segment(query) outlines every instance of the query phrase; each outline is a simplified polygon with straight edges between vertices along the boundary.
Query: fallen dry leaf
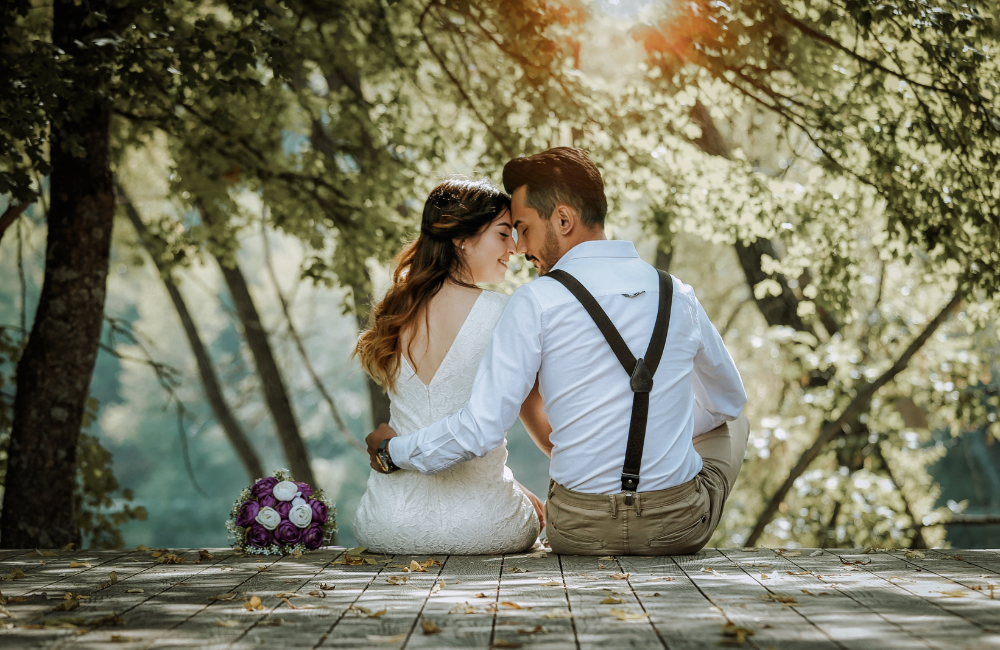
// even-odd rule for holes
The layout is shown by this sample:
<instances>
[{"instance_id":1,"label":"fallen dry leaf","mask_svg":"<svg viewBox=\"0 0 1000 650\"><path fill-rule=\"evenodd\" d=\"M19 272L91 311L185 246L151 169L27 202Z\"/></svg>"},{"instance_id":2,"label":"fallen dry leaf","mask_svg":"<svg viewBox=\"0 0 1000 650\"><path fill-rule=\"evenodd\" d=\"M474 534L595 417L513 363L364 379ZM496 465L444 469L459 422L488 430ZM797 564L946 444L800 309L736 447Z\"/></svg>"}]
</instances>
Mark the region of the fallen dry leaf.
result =
<instances>
[{"instance_id":1,"label":"fallen dry leaf","mask_svg":"<svg viewBox=\"0 0 1000 650\"><path fill-rule=\"evenodd\" d=\"M112 634L110 638L110 642L123 643L127 643L142 640L137 637L130 637L120 634Z\"/></svg>"},{"instance_id":2,"label":"fallen dry leaf","mask_svg":"<svg viewBox=\"0 0 1000 650\"><path fill-rule=\"evenodd\" d=\"M777 555L785 557L795 557L801 555L801 551L795 550L789 551L785 551L784 549L780 549L777 551Z\"/></svg>"},{"instance_id":3,"label":"fallen dry leaf","mask_svg":"<svg viewBox=\"0 0 1000 650\"><path fill-rule=\"evenodd\" d=\"M950 591L942 591L936 592L948 597L961 598L966 596L966 592L959 590L954 590Z\"/></svg>"},{"instance_id":4,"label":"fallen dry leaf","mask_svg":"<svg viewBox=\"0 0 1000 650\"><path fill-rule=\"evenodd\" d=\"M497 639L491 644L490 648L518 648L522 647L522 644L502 639Z\"/></svg>"},{"instance_id":5,"label":"fallen dry leaf","mask_svg":"<svg viewBox=\"0 0 1000 650\"><path fill-rule=\"evenodd\" d=\"M91 565L86 561L71 561L69 567L70 568L77 568L90 567Z\"/></svg>"},{"instance_id":6,"label":"fallen dry leaf","mask_svg":"<svg viewBox=\"0 0 1000 650\"><path fill-rule=\"evenodd\" d=\"M573 614L569 611L555 608L541 614L541 618L554 619L564 619L573 618Z\"/></svg>"},{"instance_id":7,"label":"fallen dry leaf","mask_svg":"<svg viewBox=\"0 0 1000 650\"><path fill-rule=\"evenodd\" d=\"M543 626L537 624L534 628L517 630L518 634L530 634L545 633Z\"/></svg>"},{"instance_id":8,"label":"fallen dry leaf","mask_svg":"<svg viewBox=\"0 0 1000 650\"><path fill-rule=\"evenodd\" d=\"M449 614L471 614L475 613L475 609L470 605L467 602L465 603L458 604L448 611Z\"/></svg>"},{"instance_id":9,"label":"fallen dry leaf","mask_svg":"<svg viewBox=\"0 0 1000 650\"><path fill-rule=\"evenodd\" d=\"M320 589L324 591L334 590L336 586L337 585L330 585L326 583L321 583L320 585Z\"/></svg>"},{"instance_id":10,"label":"fallen dry leaf","mask_svg":"<svg viewBox=\"0 0 1000 650\"><path fill-rule=\"evenodd\" d=\"M182 564L185 562L185 558L180 556L173 553L168 552L159 557L157 561L161 564Z\"/></svg>"},{"instance_id":11,"label":"fallen dry leaf","mask_svg":"<svg viewBox=\"0 0 1000 650\"><path fill-rule=\"evenodd\" d=\"M810 554L810 557L816 557L822 555L824 551L820 549L819 549Z\"/></svg>"},{"instance_id":12,"label":"fallen dry leaf","mask_svg":"<svg viewBox=\"0 0 1000 650\"><path fill-rule=\"evenodd\" d=\"M817 596L830 595L834 595L830 592L812 592L808 590L804 589L800 589L801 592L807 595Z\"/></svg>"},{"instance_id":13,"label":"fallen dry leaf","mask_svg":"<svg viewBox=\"0 0 1000 650\"><path fill-rule=\"evenodd\" d=\"M922 551L918 550L912 550L904 553L904 557L908 559L924 559L925 555Z\"/></svg>"},{"instance_id":14,"label":"fallen dry leaf","mask_svg":"<svg viewBox=\"0 0 1000 650\"><path fill-rule=\"evenodd\" d=\"M476 598L485 598L488 596L484 593L480 592L481 593L477 593L473 596Z\"/></svg>"},{"instance_id":15,"label":"fallen dry leaf","mask_svg":"<svg viewBox=\"0 0 1000 650\"><path fill-rule=\"evenodd\" d=\"M136 552L146 552L151 551L150 547L143 545L139 545L133 550Z\"/></svg>"},{"instance_id":16,"label":"fallen dry leaf","mask_svg":"<svg viewBox=\"0 0 1000 650\"><path fill-rule=\"evenodd\" d=\"M73 549L75 545L75 543L71 542L62 547L62 551L68 551Z\"/></svg>"},{"instance_id":17,"label":"fallen dry leaf","mask_svg":"<svg viewBox=\"0 0 1000 650\"><path fill-rule=\"evenodd\" d=\"M430 594L434 594L438 592L445 586L445 582L442 580L433 585L430 591Z\"/></svg>"},{"instance_id":18,"label":"fallen dry leaf","mask_svg":"<svg viewBox=\"0 0 1000 650\"><path fill-rule=\"evenodd\" d=\"M366 635L366 639L373 642L382 643L398 643L404 641L408 634L404 632L393 636L386 636L370 634Z\"/></svg>"},{"instance_id":19,"label":"fallen dry leaf","mask_svg":"<svg viewBox=\"0 0 1000 650\"><path fill-rule=\"evenodd\" d=\"M262 610L264 609L260 597L256 596L252 596L245 604L244 602L244 608L249 611Z\"/></svg>"},{"instance_id":20,"label":"fallen dry leaf","mask_svg":"<svg viewBox=\"0 0 1000 650\"><path fill-rule=\"evenodd\" d=\"M523 568L517 567L510 567L506 570L511 573L524 573L531 572L528 570Z\"/></svg>"},{"instance_id":21,"label":"fallen dry leaf","mask_svg":"<svg viewBox=\"0 0 1000 650\"><path fill-rule=\"evenodd\" d=\"M242 595L238 592L226 592L228 593L219 594L211 596L207 599L210 601L231 601L236 599Z\"/></svg>"},{"instance_id":22,"label":"fallen dry leaf","mask_svg":"<svg viewBox=\"0 0 1000 650\"><path fill-rule=\"evenodd\" d=\"M612 608L610 611L611 616L623 621L638 620L648 618L648 613L644 612L633 612L619 608Z\"/></svg>"},{"instance_id":23,"label":"fallen dry leaf","mask_svg":"<svg viewBox=\"0 0 1000 650\"><path fill-rule=\"evenodd\" d=\"M360 613L364 616L368 618L378 618L382 616L386 613L387 609L386 608L376 611L374 611L365 607L357 605L351 605L349 609Z\"/></svg>"},{"instance_id":24,"label":"fallen dry leaf","mask_svg":"<svg viewBox=\"0 0 1000 650\"><path fill-rule=\"evenodd\" d=\"M555 580L551 580L545 583L541 583L540 582L541 586L556 587L562 587L563 583L559 581Z\"/></svg>"},{"instance_id":25,"label":"fallen dry leaf","mask_svg":"<svg viewBox=\"0 0 1000 650\"><path fill-rule=\"evenodd\" d=\"M611 574L608 576L614 579L623 580L627 580L630 576L631 575L627 573L623 573L619 572L620 573Z\"/></svg>"},{"instance_id":26,"label":"fallen dry leaf","mask_svg":"<svg viewBox=\"0 0 1000 650\"><path fill-rule=\"evenodd\" d=\"M412 572L426 572L426 568L415 560L411 560L409 567L405 570Z\"/></svg>"},{"instance_id":27,"label":"fallen dry leaf","mask_svg":"<svg viewBox=\"0 0 1000 650\"><path fill-rule=\"evenodd\" d=\"M268 617L258 621L258 625L265 626L279 626L284 623L284 619L276 617L274 618Z\"/></svg>"},{"instance_id":28,"label":"fallen dry leaf","mask_svg":"<svg viewBox=\"0 0 1000 650\"><path fill-rule=\"evenodd\" d=\"M398 585L406 584L407 580L408 580L408 576L391 576L386 579L387 584Z\"/></svg>"},{"instance_id":29,"label":"fallen dry leaf","mask_svg":"<svg viewBox=\"0 0 1000 650\"><path fill-rule=\"evenodd\" d=\"M811 572L807 571L797 572L786 571L785 573L789 575L811 575Z\"/></svg>"},{"instance_id":30,"label":"fallen dry leaf","mask_svg":"<svg viewBox=\"0 0 1000 650\"><path fill-rule=\"evenodd\" d=\"M621 599L615 598L612 596L606 596L599 604L620 604L624 601Z\"/></svg>"},{"instance_id":31,"label":"fallen dry leaf","mask_svg":"<svg viewBox=\"0 0 1000 650\"><path fill-rule=\"evenodd\" d=\"M519 604L509 601L503 601L499 603L500 606L512 609L526 609Z\"/></svg>"},{"instance_id":32,"label":"fallen dry leaf","mask_svg":"<svg viewBox=\"0 0 1000 650\"><path fill-rule=\"evenodd\" d=\"M754 635L754 630L738 626L730 621L720 626L722 633L727 638L721 642L727 645L740 645L745 643L747 637Z\"/></svg>"},{"instance_id":33,"label":"fallen dry leaf","mask_svg":"<svg viewBox=\"0 0 1000 650\"><path fill-rule=\"evenodd\" d=\"M436 623L425 618L421 617L421 627L425 635L438 633L442 630Z\"/></svg>"},{"instance_id":34,"label":"fallen dry leaf","mask_svg":"<svg viewBox=\"0 0 1000 650\"><path fill-rule=\"evenodd\" d=\"M700 572L715 573L715 570L711 567L703 567Z\"/></svg>"},{"instance_id":35,"label":"fallen dry leaf","mask_svg":"<svg viewBox=\"0 0 1000 650\"><path fill-rule=\"evenodd\" d=\"M795 597L781 594L766 594L759 597L760 600L765 601L779 603L786 605L794 605L799 603Z\"/></svg>"},{"instance_id":36,"label":"fallen dry leaf","mask_svg":"<svg viewBox=\"0 0 1000 650\"><path fill-rule=\"evenodd\" d=\"M118 576L117 572L113 571L109 573L109 578L111 585L112 585L116 584L118 580Z\"/></svg>"}]
</instances>

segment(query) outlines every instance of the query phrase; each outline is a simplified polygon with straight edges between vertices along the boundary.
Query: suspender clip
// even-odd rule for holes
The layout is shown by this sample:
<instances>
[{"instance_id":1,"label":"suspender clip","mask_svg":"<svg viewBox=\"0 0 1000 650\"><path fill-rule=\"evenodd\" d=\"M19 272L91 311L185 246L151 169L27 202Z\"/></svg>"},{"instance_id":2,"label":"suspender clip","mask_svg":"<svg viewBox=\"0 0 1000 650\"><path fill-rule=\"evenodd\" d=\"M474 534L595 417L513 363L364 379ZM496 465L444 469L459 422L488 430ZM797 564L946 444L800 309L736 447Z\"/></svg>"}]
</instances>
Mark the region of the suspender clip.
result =
<instances>
[{"instance_id":1,"label":"suspender clip","mask_svg":"<svg viewBox=\"0 0 1000 650\"><path fill-rule=\"evenodd\" d=\"M631 378L630 383L631 390L635 393L641 393L639 392L649 393L653 386L653 378L643 358L639 358L636 362Z\"/></svg>"},{"instance_id":2,"label":"suspender clip","mask_svg":"<svg viewBox=\"0 0 1000 650\"><path fill-rule=\"evenodd\" d=\"M630 473L623 472L621 476L622 486L622 492L627 493L636 492L639 480L639 475Z\"/></svg>"}]
</instances>

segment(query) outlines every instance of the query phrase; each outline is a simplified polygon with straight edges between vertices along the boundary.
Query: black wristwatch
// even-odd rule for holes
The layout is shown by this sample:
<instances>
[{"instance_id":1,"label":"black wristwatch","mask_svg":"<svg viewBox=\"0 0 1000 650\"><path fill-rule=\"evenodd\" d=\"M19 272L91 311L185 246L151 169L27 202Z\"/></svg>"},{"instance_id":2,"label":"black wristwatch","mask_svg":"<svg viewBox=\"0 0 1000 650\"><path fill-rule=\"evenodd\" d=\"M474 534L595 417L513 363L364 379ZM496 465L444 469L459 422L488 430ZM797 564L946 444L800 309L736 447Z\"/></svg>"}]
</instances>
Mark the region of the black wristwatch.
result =
<instances>
[{"instance_id":1,"label":"black wristwatch","mask_svg":"<svg viewBox=\"0 0 1000 650\"><path fill-rule=\"evenodd\" d=\"M391 439L386 439L381 441L377 449L376 457L382 469L385 473L392 473L400 469L392 460L388 448L388 444Z\"/></svg>"}]
</instances>

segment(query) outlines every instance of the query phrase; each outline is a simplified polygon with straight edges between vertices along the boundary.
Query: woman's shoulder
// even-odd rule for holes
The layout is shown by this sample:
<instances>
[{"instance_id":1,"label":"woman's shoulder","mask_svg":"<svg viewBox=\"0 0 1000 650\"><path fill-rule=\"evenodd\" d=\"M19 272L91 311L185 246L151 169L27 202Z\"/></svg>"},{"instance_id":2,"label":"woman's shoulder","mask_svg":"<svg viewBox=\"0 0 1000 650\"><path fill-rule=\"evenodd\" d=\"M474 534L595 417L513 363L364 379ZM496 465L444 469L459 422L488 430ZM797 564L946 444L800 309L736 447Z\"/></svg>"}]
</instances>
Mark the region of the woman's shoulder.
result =
<instances>
[{"instance_id":1,"label":"woman's shoulder","mask_svg":"<svg viewBox=\"0 0 1000 650\"><path fill-rule=\"evenodd\" d=\"M479 300L483 301L492 312L496 312L498 318L499 313L503 311L510 299L508 295L497 291L483 290Z\"/></svg>"}]
</instances>

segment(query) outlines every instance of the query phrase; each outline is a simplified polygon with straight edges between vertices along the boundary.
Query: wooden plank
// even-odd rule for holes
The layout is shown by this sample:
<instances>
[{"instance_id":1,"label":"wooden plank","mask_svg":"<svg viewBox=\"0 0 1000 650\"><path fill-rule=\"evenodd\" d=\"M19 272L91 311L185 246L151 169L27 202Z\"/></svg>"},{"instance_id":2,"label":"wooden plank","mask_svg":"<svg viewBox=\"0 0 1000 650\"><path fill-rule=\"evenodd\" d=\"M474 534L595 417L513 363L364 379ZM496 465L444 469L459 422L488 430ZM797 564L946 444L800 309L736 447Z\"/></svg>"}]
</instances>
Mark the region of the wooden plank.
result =
<instances>
[{"instance_id":1,"label":"wooden plank","mask_svg":"<svg viewBox=\"0 0 1000 650\"><path fill-rule=\"evenodd\" d=\"M380 558L381 562L375 565L348 565L342 561L344 549L340 548L327 552L310 554L302 558L315 565L312 577L294 589L287 583L282 591L298 593L301 597L278 601L266 618L260 618L232 648L293 647L314 647L324 640L336 623L392 559L387 557ZM273 625L278 620L282 621L280 625ZM265 598L265 604L273 602Z\"/></svg>"},{"instance_id":2,"label":"wooden plank","mask_svg":"<svg viewBox=\"0 0 1000 650\"><path fill-rule=\"evenodd\" d=\"M1000 632L1000 600L992 599L980 592L968 588L905 560L902 551L866 554L850 554L834 551L842 560L866 562L855 567L887 579L904 577L893 581L906 591L970 622L990 633ZM990 635L1000 642L1000 635Z\"/></svg>"},{"instance_id":3,"label":"wooden plank","mask_svg":"<svg viewBox=\"0 0 1000 650\"><path fill-rule=\"evenodd\" d=\"M840 557L832 551L825 551L817 555L815 550L790 559L798 566L810 571L831 588L827 591L836 590L879 613L883 618L934 647L943 650L966 648L982 648L979 628L961 618L942 609L935 604L916 597L901 587L898 583L908 580L909 572L905 570L896 575L882 577L871 573L856 565L844 565Z\"/></svg>"},{"instance_id":4,"label":"wooden plank","mask_svg":"<svg viewBox=\"0 0 1000 650\"><path fill-rule=\"evenodd\" d=\"M120 555L118 562L109 562L99 565L108 572L94 570L76 575L77 580L87 579L87 583L81 582L68 585L85 595L89 590L91 598L79 601L80 607L69 612L51 610L62 600L41 600L41 616L36 620L26 619L21 622L40 624L65 619L75 620L81 629L86 629L89 621L94 621L106 616L110 619L123 613L114 609L114 603L121 599L136 602L149 597L150 593L136 594L127 594L127 590L136 589L138 584L163 583L162 573L171 571L148 557L142 562L123 562ZM120 628L116 626L93 632L82 641L77 639L75 635L79 630L42 629L38 630L16 628L11 641L27 642L32 647L56 648L66 644L93 643L101 639L107 640L111 634L120 632ZM171 565L185 568L189 573L204 570L205 565ZM110 584L109 576L111 569L120 575L114 586ZM49 594L56 598L63 594ZM193 558L199 557L195 551ZM168 584L162 588L170 588Z\"/></svg>"},{"instance_id":5,"label":"wooden plank","mask_svg":"<svg viewBox=\"0 0 1000 650\"><path fill-rule=\"evenodd\" d=\"M82 646L104 647L114 635L122 635L126 641L115 642L115 646L135 649L152 647L159 642L167 642L179 634L177 628L212 604L209 598L223 593L243 590L243 585L261 572L259 566L270 567L276 558L249 557L232 553L218 557L209 563L194 564L190 563L161 565L115 585L112 592L94 605L108 615L119 616L125 620L125 626L100 628L73 642L73 647Z\"/></svg>"},{"instance_id":6,"label":"wooden plank","mask_svg":"<svg viewBox=\"0 0 1000 650\"><path fill-rule=\"evenodd\" d=\"M237 590L246 596L230 600L205 601L212 594L205 594L201 600L205 605L171 630L169 634L144 647L161 649L197 646L203 648L226 648L236 642L272 608L281 602L274 594L280 593L285 589L292 591L315 574L317 567L307 562L300 562L290 556L281 556L270 560L263 570L252 571L237 587L231 587L228 591ZM261 610L250 610L245 607L247 600L255 596L261 599Z\"/></svg>"},{"instance_id":7,"label":"wooden plank","mask_svg":"<svg viewBox=\"0 0 1000 650\"><path fill-rule=\"evenodd\" d=\"M693 556L679 556L674 558L678 565L688 576L705 596L711 600L735 626L754 631L748 640L758 647L781 649L790 648L817 650L842 647L793 609L779 606L762 601L760 597L771 593L738 565L716 550L705 550Z\"/></svg>"},{"instance_id":8,"label":"wooden plank","mask_svg":"<svg viewBox=\"0 0 1000 650\"><path fill-rule=\"evenodd\" d=\"M571 608L573 612L577 638L580 648L614 647L619 648L644 648L663 647L663 643L624 576L618 563L613 557L600 558L584 556L561 556L562 566ZM633 620L622 620L611 614L612 610L637 618ZM603 602L613 600L618 603Z\"/></svg>"},{"instance_id":9,"label":"wooden plank","mask_svg":"<svg viewBox=\"0 0 1000 650\"><path fill-rule=\"evenodd\" d=\"M409 649L442 648L489 648L492 640L499 582L503 561L502 556L449 556L441 570L438 584L444 583L440 590L429 595L420 618L441 631L427 633L419 623L412 633L405 647ZM465 613L466 603L475 611L470 614ZM401 589L409 589L409 585L397 585Z\"/></svg>"},{"instance_id":10,"label":"wooden plank","mask_svg":"<svg viewBox=\"0 0 1000 650\"><path fill-rule=\"evenodd\" d=\"M567 590L560 557L550 552L539 551L534 553L509 554L502 558L503 565L496 597L497 609L492 642L496 644L519 644L529 648L551 650L565 650L578 648L575 636L575 624L567 596ZM523 609L513 608L499 603L512 603L518 605ZM567 616L564 618L549 618L552 616Z\"/></svg>"},{"instance_id":11,"label":"wooden plank","mask_svg":"<svg viewBox=\"0 0 1000 650\"><path fill-rule=\"evenodd\" d=\"M126 556L125 552L119 551L74 551L60 554L56 557L41 557L34 555L35 550L11 560L1 573L8 574L15 568L19 568L25 573L24 577L9 581L0 582L0 586L5 596L24 596L68 579L73 580L92 571L101 570L102 566ZM70 568L73 563L84 563L84 566Z\"/></svg>"},{"instance_id":12,"label":"wooden plank","mask_svg":"<svg viewBox=\"0 0 1000 650\"><path fill-rule=\"evenodd\" d=\"M980 568L984 572L995 574L1000 574L1000 552L993 550L957 550L949 549L934 552L953 559L957 559L973 566Z\"/></svg>"},{"instance_id":13,"label":"wooden plank","mask_svg":"<svg viewBox=\"0 0 1000 650\"><path fill-rule=\"evenodd\" d=\"M886 638L893 638L895 648L921 650L932 647L902 628L890 622L871 609L836 589L832 589L809 570L794 563L803 555L813 551L809 549L778 552L768 549L756 549L750 553L731 549L720 551L731 560L738 563L743 570L778 599L795 599L788 603L775 602L772 607L789 606L830 637L849 650L883 650Z\"/></svg>"},{"instance_id":14,"label":"wooden plank","mask_svg":"<svg viewBox=\"0 0 1000 650\"><path fill-rule=\"evenodd\" d=\"M629 574L628 583L642 607L649 615L651 624L661 639L670 650L704 649L708 639L721 639L721 630L727 621L721 610L708 599L704 595L670 557L645 557L621 556L616 558L622 572Z\"/></svg>"},{"instance_id":15,"label":"wooden plank","mask_svg":"<svg viewBox=\"0 0 1000 650\"><path fill-rule=\"evenodd\" d=\"M394 556L391 562L380 566L378 574L331 630L321 647L353 648L358 647L402 648L417 623L422 609L433 587L437 584L441 566L448 556ZM411 562L424 562L432 558L441 564L429 565L424 572L403 572L401 567L409 567ZM382 576L388 577L393 575L404 577L412 588L400 589L399 585L389 584Z\"/></svg>"}]
</instances>

